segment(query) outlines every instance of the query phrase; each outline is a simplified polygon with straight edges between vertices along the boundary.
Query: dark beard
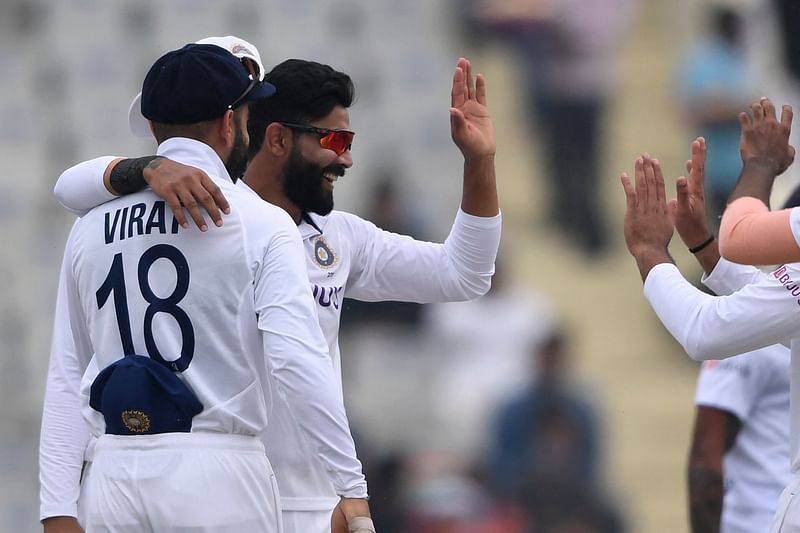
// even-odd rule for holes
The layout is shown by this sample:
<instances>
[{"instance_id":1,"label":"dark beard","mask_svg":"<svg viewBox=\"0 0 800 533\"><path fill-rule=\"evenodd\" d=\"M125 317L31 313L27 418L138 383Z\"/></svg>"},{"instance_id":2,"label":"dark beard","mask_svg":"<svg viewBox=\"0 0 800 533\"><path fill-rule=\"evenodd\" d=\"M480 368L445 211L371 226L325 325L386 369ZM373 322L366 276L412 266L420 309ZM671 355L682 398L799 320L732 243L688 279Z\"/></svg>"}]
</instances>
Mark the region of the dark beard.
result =
<instances>
[{"instance_id":1,"label":"dark beard","mask_svg":"<svg viewBox=\"0 0 800 533\"><path fill-rule=\"evenodd\" d=\"M248 147L245 142L244 130L238 120L235 127L235 134L233 147L225 166L233 181L236 182L244 173L246 169L248 161Z\"/></svg>"},{"instance_id":2,"label":"dark beard","mask_svg":"<svg viewBox=\"0 0 800 533\"><path fill-rule=\"evenodd\" d=\"M327 167L322 167L303 157L295 145L292 150L284 172L284 191L288 199L292 201L303 212L312 212L323 216L328 214L332 211L334 202L332 193L324 189L322 185L323 179L323 172L330 171L339 176L344 175L345 169L340 165L331 165Z\"/></svg>"}]
</instances>

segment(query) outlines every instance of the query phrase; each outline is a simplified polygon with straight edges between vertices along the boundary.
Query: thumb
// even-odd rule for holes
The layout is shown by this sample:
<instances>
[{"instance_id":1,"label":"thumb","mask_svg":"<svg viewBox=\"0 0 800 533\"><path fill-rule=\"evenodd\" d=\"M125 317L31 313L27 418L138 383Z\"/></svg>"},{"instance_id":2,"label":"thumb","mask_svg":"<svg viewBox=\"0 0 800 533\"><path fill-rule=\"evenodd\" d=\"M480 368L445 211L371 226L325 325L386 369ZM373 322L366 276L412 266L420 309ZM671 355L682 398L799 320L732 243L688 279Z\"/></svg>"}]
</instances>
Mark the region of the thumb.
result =
<instances>
[{"instance_id":1,"label":"thumb","mask_svg":"<svg viewBox=\"0 0 800 533\"><path fill-rule=\"evenodd\" d=\"M462 111L456 108L452 107L450 109L450 113L451 127L454 131L463 129L465 127L466 119Z\"/></svg>"}]
</instances>

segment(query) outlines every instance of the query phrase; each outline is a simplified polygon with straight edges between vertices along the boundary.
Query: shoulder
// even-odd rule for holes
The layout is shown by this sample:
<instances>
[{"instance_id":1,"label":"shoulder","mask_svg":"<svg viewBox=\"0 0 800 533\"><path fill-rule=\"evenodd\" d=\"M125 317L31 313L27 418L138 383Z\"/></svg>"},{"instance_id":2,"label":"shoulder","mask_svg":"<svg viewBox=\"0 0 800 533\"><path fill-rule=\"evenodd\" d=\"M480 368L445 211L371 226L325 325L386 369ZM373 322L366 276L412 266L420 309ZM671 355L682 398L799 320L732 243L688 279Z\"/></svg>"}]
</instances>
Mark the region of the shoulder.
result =
<instances>
[{"instance_id":1,"label":"shoulder","mask_svg":"<svg viewBox=\"0 0 800 533\"><path fill-rule=\"evenodd\" d=\"M231 184L223 189L225 195L231 205L231 215L235 214L242 218L247 224L262 222L271 222L281 227L290 227L296 229L296 225L287 212L271 203L265 201L256 195L246 190ZM262 228L266 230L269 228Z\"/></svg>"},{"instance_id":2,"label":"shoulder","mask_svg":"<svg viewBox=\"0 0 800 533\"><path fill-rule=\"evenodd\" d=\"M330 235L334 233L340 234L350 239L358 238L359 235L366 235L376 230L376 226L372 223L354 214L342 211L333 211L324 217L316 216L312 217L324 234Z\"/></svg>"}]
</instances>

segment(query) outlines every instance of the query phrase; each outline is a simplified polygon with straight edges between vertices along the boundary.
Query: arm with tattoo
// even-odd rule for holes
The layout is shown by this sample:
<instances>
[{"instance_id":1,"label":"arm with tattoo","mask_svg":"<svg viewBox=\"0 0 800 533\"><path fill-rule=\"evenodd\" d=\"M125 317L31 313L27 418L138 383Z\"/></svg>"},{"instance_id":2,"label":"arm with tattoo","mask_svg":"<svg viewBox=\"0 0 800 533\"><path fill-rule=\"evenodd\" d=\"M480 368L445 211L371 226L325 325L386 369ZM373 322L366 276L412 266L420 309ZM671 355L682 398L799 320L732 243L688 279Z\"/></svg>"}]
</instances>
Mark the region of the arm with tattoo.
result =
<instances>
[{"instance_id":1,"label":"arm with tattoo","mask_svg":"<svg viewBox=\"0 0 800 533\"><path fill-rule=\"evenodd\" d=\"M729 412L706 406L699 406L697 410L688 467L689 513L692 533L718 533L720 529L724 493L723 478L723 457L734 445L741 423L739 419Z\"/></svg>"}]
</instances>

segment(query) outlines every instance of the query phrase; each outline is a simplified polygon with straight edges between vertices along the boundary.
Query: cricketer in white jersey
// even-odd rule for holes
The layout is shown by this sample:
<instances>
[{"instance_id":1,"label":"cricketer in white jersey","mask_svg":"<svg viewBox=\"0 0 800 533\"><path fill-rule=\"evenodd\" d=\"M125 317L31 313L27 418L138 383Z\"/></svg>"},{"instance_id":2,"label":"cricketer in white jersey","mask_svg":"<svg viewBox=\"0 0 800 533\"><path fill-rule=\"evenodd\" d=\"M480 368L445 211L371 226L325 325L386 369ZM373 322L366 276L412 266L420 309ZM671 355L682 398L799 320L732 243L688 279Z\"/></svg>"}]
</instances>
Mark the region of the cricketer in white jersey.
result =
<instances>
[{"instance_id":1,"label":"cricketer in white jersey","mask_svg":"<svg viewBox=\"0 0 800 533\"><path fill-rule=\"evenodd\" d=\"M76 222L68 240L62 272L43 419L41 446L42 517L76 516L79 478L89 435L97 439L80 495L87 531L144 530L144 521L157 532L189 527L197 531L281 531L278 495L259 436L266 429L272 396L281 396L341 496L364 499L368 493L349 431L340 392L308 292L298 231L287 213L234 186L221 159L211 147L199 141L176 137L162 142L158 153L201 169L225 192L235 210L224 227L204 236L195 228L181 228L163 201L148 191L126 196L92 210ZM77 415L86 399L76 390L91 357L99 370L133 353L145 355L178 372L203 406L191 421L190 432L135 436L107 435L108 425L90 416L90 431ZM124 416L122 422L134 433L156 419L158 405L153 411ZM250 82L240 64L225 52L245 79L244 86ZM121 424L118 419L105 419L110 424Z\"/></svg>"},{"instance_id":2,"label":"cricketer in white jersey","mask_svg":"<svg viewBox=\"0 0 800 533\"><path fill-rule=\"evenodd\" d=\"M444 243L423 242L381 230L371 223L351 214L335 211L322 215L302 209L282 192L275 194L285 179L298 179L288 169L286 178L281 170L285 162L256 160L250 163L241 186L255 188L260 196L287 209L298 224L305 248L307 269L320 321L335 368L340 368L338 335L342 298L346 296L367 301L398 300L421 302L441 302L471 299L488 291L500 238L501 218L497 207L493 163L476 171L466 165L464 198L450 234ZM324 530L336 500L333 488L325 477L321 464L300 437L299 427L277 398L269 427L279 429L265 436L265 444L281 490L285 531L307 533ZM67 208L78 214L85 208L108 200L113 195L99 183L111 158L100 158L76 166L62 174L56 187L56 195ZM458 95L467 79L472 84L468 61L461 60L454 76L454 105L476 105L487 123L477 126L468 119L477 131L465 134L456 130L454 137L466 156L485 150L494 153L493 133L484 105L485 94L478 95L474 86L470 86L471 94ZM347 128L346 110L335 106L332 112L311 125L321 128ZM317 64L292 60L275 68L290 71L318 70ZM304 157L312 157L320 138L297 138ZM329 187L328 171L323 169L315 175L314 187ZM271 122L259 156L279 149L268 145L271 129L278 125ZM346 167L350 165L349 152L343 152L338 159ZM156 188L158 176L153 172L150 183ZM288 94L300 94L304 92L293 88Z\"/></svg>"},{"instance_id":3,"label":"cricketer in white jersey","mask_svg":"<svg viewBox=\"0 0 800 533\"><path fill-rule=\"evenodd\" d=\"M667 248L673 229L667 212L663 179L659 165L646 155L637 161L635 188L628 178L623 179L627 200L625 231L628 248L636 260L643 279L645 296L663 324L694 360L722 359L779 343L791 348L790 375L790 454L793 479L781 495L770 531L784 533L800 532L800 501L794 497L800 486L799 412L800 398L796 385L800 377L800 264L786 264L767 274L753 267L736 265L721 258L711 273L703 276L702 282L718 296L711 296L697 289L683 277L671 260Z\"/></svg>"},{"instance_id":4,"label":"cricketer in white jersey","mask_svg":"<svg viewBox=\"0 0 800 533\"><path fill-rule=\"evenodd\" d=\"M71 310L69 316L85 314L90 322L89 341L78 338L76 354L95 353L100 369L111 362L103 355L119 353L119 330L116 320L130 320L130 338L137 353L147 353L147 339L158 339L159 352L179 353L190 320L195 354L182 374L206 408L194 418L191 431L259 436L266 428L271 388L260 381L270 372L285 407L291 405L294 418L305 433L316 437L314 455L326 465L321 475L339 480L338 494L365 497L365 485L347 427L338 384L333 379L326 347L318 328L315 310L311 307L294 224L284 211L269 205L238 187L219 181L237 213L226 219L226 226L206 236L195 229L179 230L162 201L146 191L104 205L79 219L68 249L84 275L68 301L72 304L80 294L94 295L105 281L121 273L140 282L143 294L165 294L164 300L175 301L174 308L167 306L164 314L176 313L174 322L152 315L152 331L147 330L148 302L139 294L127 294L127 316L120 316L89 301ZM220 174L220 165L208 165L213 159L210 149L191 140L173 139L161 145L159 153L206 170L211 177ZM83 458L83 451L72 460L71 472L55 473L50 496L59 501L64 486L76 485ZM48 389L50 411L45 411L44 427L64 421L57 409L70 405L57 397L72 391ZM42 444L44 454L61 452L62 441L49 442L52 433L44 429ZM45 499L41 515L49 516L75 513L72 500L68 508L48 507ZM48 379L57 382L70 380L59 365ZM154 261L123 262L128 256L153 256ZM180 282L179 272L191 273L192 285ZM176 243L163 245L162 228ZM102 435L103 427L91 427L93 437ZM264 367L264 353L269 354L270 368ZM113 294L116 300L105 302L118 305L121 294ZM117 249L125 242L125 258ZM43 492L50 485L43 475ZM85 357L82 365L71 370L78 371L88 363ZM259 227L258 233L243 229Z\"/></svg>"},{"instance_id":5,"label":"cricketer in white jersey","mask_svg":"<svg viewBox=\"0 0 800 533\"><path fill-rule=\"evenodd\" d=\"M778 344L720 361L712 360L704 362L698 377L695 401L699 411L706 410L719 411L722 416L735 417L737 430L728 450L719 449L722 459L721 471L724 490L721 519L718 523L721 533L758 533L767 531L775 513L779 496L791 479L789 452L789 350ZM697 503L700 508L710 501L703 499L703 470L709 468L706 455L717 452L705 448L704 444L716 441L724 441L731 435L725 434L703 437L704 433L717 430L722 426L716 425L707 428L695 426L695 444L692 450L689 469L690 494L692 493L693 471L698 474L697 489L701 498ZM701 514L707 509L696 509Z\"/></svg>"}]
</instances>

